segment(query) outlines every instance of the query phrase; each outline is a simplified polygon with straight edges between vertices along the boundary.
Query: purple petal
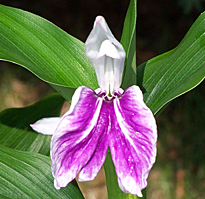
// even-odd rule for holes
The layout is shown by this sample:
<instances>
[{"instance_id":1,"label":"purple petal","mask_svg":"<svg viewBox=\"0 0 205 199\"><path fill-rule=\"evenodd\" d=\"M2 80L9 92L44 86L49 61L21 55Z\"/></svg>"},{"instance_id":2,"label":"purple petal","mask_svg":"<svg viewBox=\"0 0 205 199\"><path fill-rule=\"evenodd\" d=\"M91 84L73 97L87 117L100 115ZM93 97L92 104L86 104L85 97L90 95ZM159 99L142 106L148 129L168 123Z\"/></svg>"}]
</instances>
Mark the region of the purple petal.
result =
<instances>
[{"instance_id":1,"label":"purple petal","mask_svg":"<svg viewBox=\"0 0 205 199\"><path fill-rule=\"evenodd\" d=\"M108 130L109 122L106 111L108 110L101 107L104 106L103 99L98 97L92 89L85 87L79 87L76 91L73 97L70 111L65 114L54 135L51 142L51 150L52 168L54 179L55 177L54 184L57 189L65 186L76 177L77 173L80 172L79 176L80 180L92 180L97 174L104 162L108 146L107 135Z\"/></svg>"},{"instance_id":2,"label":"purple petal","mask_svg":"<svg viewBox=\"0 0 205 199\"><path fill-rule=\"evenodd\" d=\"M144 104L142 93L137 86L132 86L125 90L121 98L117 98L113 100L114 107L111 116L110 142L110 148L118 179L120 187L123 191L130 192L131 194L135 194L141 197L142 195L141 190L146 187L147 183L146 179L147 179L149 171L155 161L156 153L156 147L157 133L155 120L153 115L149 108Z\"/></svg>"}]
</instances>

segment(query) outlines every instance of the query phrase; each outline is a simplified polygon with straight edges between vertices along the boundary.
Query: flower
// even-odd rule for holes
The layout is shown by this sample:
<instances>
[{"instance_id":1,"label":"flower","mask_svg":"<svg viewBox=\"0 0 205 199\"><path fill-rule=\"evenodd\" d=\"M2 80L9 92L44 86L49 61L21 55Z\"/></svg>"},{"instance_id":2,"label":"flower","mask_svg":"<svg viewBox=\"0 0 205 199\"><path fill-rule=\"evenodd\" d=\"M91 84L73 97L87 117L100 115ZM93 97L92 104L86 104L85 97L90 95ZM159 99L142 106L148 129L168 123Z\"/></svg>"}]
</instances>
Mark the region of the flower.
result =
<instances>
[{"instance_id":1,"label":"flower","mask_svg":"<svg viewBox=\"0 0 205 199\"><path fill-rule=\"evenodd\" d=\"M156 154L156 144L157 136L156 123L153 114L143 101L143 96L139 87L135 85L128 88L124 91L120 88L124 64L125 54L123 47L113 36L103 17L98 16L95 21L93 29L85 42L85 49L86 55L91 61L95 69L100 88L94 91L90 88L83 86L77 88L72 98L71 106L69 111L59 118L43 118L30 126L39 133L48 134L52 134L51 148L52 171L54 178L54 186L58 189L65 186L70 182L79 174L79 181L86 181L94 179L102 166L105 160L108 148L109 146L117 176L120 188L125 192L142 196L141 190L146 187L148 174L155 160Z\"/></svg>"}]
</instances>

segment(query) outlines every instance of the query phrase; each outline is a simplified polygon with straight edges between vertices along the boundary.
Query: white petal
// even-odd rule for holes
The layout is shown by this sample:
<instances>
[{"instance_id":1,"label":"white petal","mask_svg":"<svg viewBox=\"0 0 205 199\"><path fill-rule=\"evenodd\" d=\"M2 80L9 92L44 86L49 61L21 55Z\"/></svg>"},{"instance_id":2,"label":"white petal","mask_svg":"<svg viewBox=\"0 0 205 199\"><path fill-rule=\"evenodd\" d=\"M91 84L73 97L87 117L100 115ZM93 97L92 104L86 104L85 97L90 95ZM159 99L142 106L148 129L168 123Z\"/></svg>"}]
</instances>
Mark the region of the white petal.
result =
<instances>
[{"instance_id":1,"label":"white petal","mask_svg":"<svg viewBox=\"0 0 205 199\"><path fill-rule=\"evenodd\" d=\"M112 93L115 91L113 90L118 90L121 84L123 70L124 68L125 52L121 44L115 39L108 26L104 18L100 16L98 16L95 21L94 26L92 30L85 43L85 51L86 55L91 61L95 69L98 81L98 83L101 89L107 93ZM105 75L108 73L108 69L110 74L110 69L112 69L112 75ZM110 59L112 60L108 62L109 58Z\"/></svg>"},{"instance_id":2,"label":"white petal","mask_svg":"<svg viewBox=\"0 0 205 199\"><path fill-rule=\"evenodd\" d=\"M52 118L44 118L40 120L39 120L35 123L34 124L30 124L30 126L31 126L33 130L37 131L39 133L46 135L53 135L57 127L61 120L61 117L54 117Z\"/></svg>"},{"instance_id":3,"label":"white petal","mask_svg":"<svg viewBox=\"0 0 205 199\"><path fill-rule=\"evenodd\" d=\"M107 40L104 40L101 45L100 48L99 52L98 57L101 57L105 55L112 58L119 59L120 59L120 55L116 48L111 42L112 41Z\"/></svg>"}]
</instances>

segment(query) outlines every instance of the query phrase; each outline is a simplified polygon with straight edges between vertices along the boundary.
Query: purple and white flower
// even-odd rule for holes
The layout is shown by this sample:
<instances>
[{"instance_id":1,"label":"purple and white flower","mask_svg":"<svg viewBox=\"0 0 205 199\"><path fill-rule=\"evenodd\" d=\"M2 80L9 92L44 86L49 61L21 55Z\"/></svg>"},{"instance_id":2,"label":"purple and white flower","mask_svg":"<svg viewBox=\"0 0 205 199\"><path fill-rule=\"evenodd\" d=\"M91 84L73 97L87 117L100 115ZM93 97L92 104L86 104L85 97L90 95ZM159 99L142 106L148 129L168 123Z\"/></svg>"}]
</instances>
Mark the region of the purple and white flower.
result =
<instances>
[{"instance_id":1,"label":"purple and white flower","mask_svg":"<svg viewBox=\"0 0 205 199\"><path fill-rule=\"evenodd\" d=\"M88 181L94 179L102 166L105 160L108 148L109 147L117 175L120 188L125 192L137 195L142 196L141 190L146 187L148 174L155 160L156 154L157 131L155 119L151 111L144 103L142 93L138 86L135 85L128 88L124 91L120 88L124 65L125 53L123 47L113 36L103 17L98 16L95 21L93 29L85 42L85 51L86 55L92 62L96 72L99 88L95 91L90 88L84 86L78 87L72 98L70 110L61 117L57 118L44 118L31 125L34 130L40 133L53 135L51 142L51 149L52 171L54 178L54 186L58 189L66 186L70 182L79 174L79 181Z\"/></svg>"}]
</instances>

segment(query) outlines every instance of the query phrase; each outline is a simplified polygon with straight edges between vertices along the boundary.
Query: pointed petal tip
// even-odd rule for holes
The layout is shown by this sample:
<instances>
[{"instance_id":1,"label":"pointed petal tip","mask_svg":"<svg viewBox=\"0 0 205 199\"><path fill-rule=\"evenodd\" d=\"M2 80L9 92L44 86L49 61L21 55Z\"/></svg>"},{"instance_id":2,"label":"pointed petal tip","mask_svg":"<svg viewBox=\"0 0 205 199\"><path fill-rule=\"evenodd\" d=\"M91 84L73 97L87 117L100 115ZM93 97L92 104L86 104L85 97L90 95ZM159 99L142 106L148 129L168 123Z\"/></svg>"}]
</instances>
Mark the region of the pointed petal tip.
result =
<instances>
[{"instance_id":1,"label":"pointed petal tip","mask_svg":"<svg viewBox=\"0 0 205 199\"><path fill-rule=\"evenodd\" d=\"M37 121L36 123L30 124L30 127L35 131L39 133L41 133L38 129L37 124L36 126Z\"/></svg>"},{"instance_id":2,"label":"pointed petal tip","mask_svg":"<svg viewBox=\"0 0 205 199\"><path fill-rule=\"evenodd\" d=\"M125 193L130 193L134 195L137 195L139 197L143 197L141 190L139 187L140 186L137 186L135 181L134 179L127 177L129 178L123 179L123 185L119 180L118 178L118 183L121 190Z\"/></svg>"},{"instance_id":3,"label":"pointed petal tip","mask_svg":"<svg viewBox=\"0 0 205 199\"><path fill-rule=\"evenodd\" d=\"M41 119L36 122L32 124L30 124L30 127L35 131L42 134L47 135L53 135L55 131L55 130L60 122L61 120L61 118L59 117L54 117L52 118L45 118Z\"/></svg>"},{"instance_id":4,"label":"pointed petal tip","mask_svg":"<svg viewBox=\"0 0 205 199\"><path fill-rule=\"evenodd\" d=\"M75 170L70 170L69 172L61 174L62 175L58 175L60 174L54 171L52 171L52 172L54 179L54 187L58 190L59 190L64 187L65 187L76 177L77 173L77 171Z\"/></svg>"},{"instance_id":5,"label":"pointed petal tip","mask_svg":"<svg viewBox=\"0 0 205 199\"><path fill-rule=\"evenodd\" d=\"M97 16L95 20L97 22L95 23L100 23L101 20L104 20L104 17L100 16Z\"/></svg>"},{"instance_id":6,"label":"pointed petal tip","mask_svg":"<svg viewBox=\"0 0 205 199\"><path fill-rule=\"evenodd\" d=\"M103 16L97 16L94 22L94 26L93 27L95 28L97 24L102 27L105 32L107 32L109 28L106 22L106 21Z\"/></svg>"},{"instance_id":7,"label":"pointed petal tip","mask_svg":"<svg viewBox=\"0 0 205 199\"><path fill-rule=\"evenodd\" d=\"M61 187L60 187L55 184L55 180L54 182L54 187L58 190L60 190Z\"/></svg>"}]
</instances>

